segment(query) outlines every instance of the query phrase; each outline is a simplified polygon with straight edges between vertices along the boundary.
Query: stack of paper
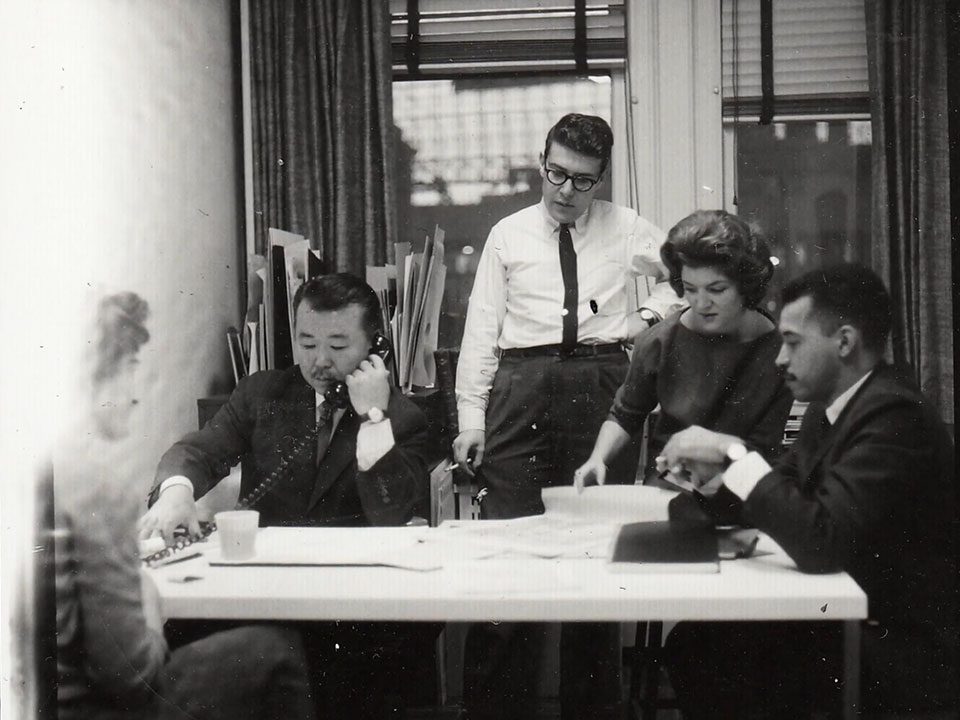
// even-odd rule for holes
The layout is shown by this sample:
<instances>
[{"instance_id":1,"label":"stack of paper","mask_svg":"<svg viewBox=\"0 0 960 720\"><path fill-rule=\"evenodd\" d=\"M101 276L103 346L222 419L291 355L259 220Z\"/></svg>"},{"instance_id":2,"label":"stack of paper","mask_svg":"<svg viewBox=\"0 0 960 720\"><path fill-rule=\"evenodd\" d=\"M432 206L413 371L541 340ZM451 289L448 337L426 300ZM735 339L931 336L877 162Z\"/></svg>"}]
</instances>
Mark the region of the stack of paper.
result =
<instances>
[{"instance_id":1,"label":"stack of paper","mask_svg":"<svg viewBox=\"0 0 960 720\"><path fill-rule=\"evenodd\" d=\"M299 234L269 228L269 246L266 256L252 256L248 268L248 309L243 342L248 373L274 368L281 369L291 366L294 362L293 351L294 327L293 299L297 290L306 280L324 272L323 264L317 251L310 248L308 240Z\"/></svg>"},{"instance_id":2,"label":"stack of paper","mask_svg":"<svg viewBox=\"0 0 960 720\"><path fill-rule=\"evenodd\" d=\"M423 253L413 253L410 243L397 243L395 247L396 265L367 268L367 281L379 295L384 313L384 327L389 329L390 340L395 350L395 379L401 388L408 392L414 387L433 387L436 381L436 372L433 353L437 349L440 309L445 285L446 269L444 262L444 231L437 226L433 238L426 237Z\"/></svg>"}]
</instances>

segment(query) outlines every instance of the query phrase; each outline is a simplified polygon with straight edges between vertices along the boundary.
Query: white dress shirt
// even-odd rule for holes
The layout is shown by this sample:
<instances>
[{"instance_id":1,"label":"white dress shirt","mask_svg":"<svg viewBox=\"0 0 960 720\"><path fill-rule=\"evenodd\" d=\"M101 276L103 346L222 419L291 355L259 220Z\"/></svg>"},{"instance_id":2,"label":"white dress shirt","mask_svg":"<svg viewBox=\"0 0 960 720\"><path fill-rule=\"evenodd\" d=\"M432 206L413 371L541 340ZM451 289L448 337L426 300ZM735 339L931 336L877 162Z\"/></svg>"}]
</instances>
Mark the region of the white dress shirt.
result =
<instances>
[{"instance_id":1,"label":"white dress shirt","mask_svg":"<svg viewBox=\"0 0 960 720\"><path fill-rule=\"evenodd\" d=\"M379 424L368 421L361 423L357 437L357 449L356 454L359 471L367 471L395 445L395 440L389 418L385 418ZM175 475L163 481L160 487L161 494L170 487L181 485L188 487L193 493L193 483L184 475ZM332 417L329 430L331 438L344 414L345 409L336 409ZM320 407L325 401L324 396L315 392L315 400L316 416L319 421Z\"/></svg>"},{"instance_id":2,"label":"white dress shirt","mask_svg":"<svg viewBox=\"0 0 960 720\"><path fill-rule=\"evenodd\" d=\"M485 429L485 412L494 377L499 366L499 350L561 343L564 288L559 259L559 226L541 202L502 219L492 229L483 248L468 307L466 323L458 361L456 389L460 430ZM630 209L596 199L570 229L577 257L578 297L578 343L594 345L628 340L626 283L641 274L659 280L643 305L663 317L678 309L683 303L666 281L667 273L658 255L665 233Z\"/></svg>"},{"instance_id":3,"label":"white dress shirt","mask_svg":"<svg viewBox=\"0 0 960 720\"><path fill-rule=\"evenodd\" d=\"M757 484L772 468L759 453L754 451L749 453L739 460L732 463L723 474L723 482L728 488L745 501ZM873 372L869 371L833 401L825 410L826 417L831 426L835 424L840 415L852 398Z\"/></svg>"}]
</instances>

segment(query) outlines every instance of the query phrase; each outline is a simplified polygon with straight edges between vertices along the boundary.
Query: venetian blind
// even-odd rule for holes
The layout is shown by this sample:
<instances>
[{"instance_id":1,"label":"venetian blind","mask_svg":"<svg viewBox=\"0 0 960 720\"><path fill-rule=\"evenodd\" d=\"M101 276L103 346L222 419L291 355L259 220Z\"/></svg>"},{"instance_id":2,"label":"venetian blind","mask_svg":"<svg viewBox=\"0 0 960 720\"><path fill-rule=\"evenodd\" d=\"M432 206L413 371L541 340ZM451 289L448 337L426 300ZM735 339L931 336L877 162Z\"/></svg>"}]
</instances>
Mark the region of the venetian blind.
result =
<instances>
[{"instance_id":1,"label":"venetian blind","mask_svg":"<svg viewBox=\"0 0 960 720\"><path fill-rule=\"evenodd\" d=\"M583 73L623 66L626 53L624 0L404 0L390 0L394 78L457 76L467 74L506 72L541 72L578 71Z\"/></svg>"},{"instance_id":2,"label":"venetian blind","mask_svg":"<svg viewBox=\"0 0 960 720\"><path fill-rule=\"evenodd\" d=\"M802 114L869 112L867 57L864 0L772 0L773 107L775 116ZM724 116L759 114L762 94L762 67L761 0L722 0L722 47Z\"/></svg>"}]
</instances>

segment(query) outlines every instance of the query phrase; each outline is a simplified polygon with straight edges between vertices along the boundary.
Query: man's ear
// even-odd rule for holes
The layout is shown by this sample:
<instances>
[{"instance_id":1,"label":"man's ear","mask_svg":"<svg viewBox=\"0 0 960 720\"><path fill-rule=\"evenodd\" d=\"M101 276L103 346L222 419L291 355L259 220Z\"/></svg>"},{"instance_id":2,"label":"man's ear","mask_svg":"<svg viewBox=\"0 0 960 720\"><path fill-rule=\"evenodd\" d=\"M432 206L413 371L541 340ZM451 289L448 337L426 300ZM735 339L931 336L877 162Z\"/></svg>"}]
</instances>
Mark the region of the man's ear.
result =
<instances>
[{"instance_id":1,"label":"man's ear","mask_svg":"<svg viewBox=\"0 0 960 720\"><path fill-rule=\"evenodd\" d=\"M545 177L545 157L542 151L539 155L539 173L541 177Z\"/></svg>"},{"instance_id":2,"label":"man's ear","mask_svg":"<svg viewBox=\"0 0 960 720\"><path fill-rule=\"evenodd\" d=\"M850 357L853 352L860 347L861 341L860 332L856 327L849 325L841 325L836 332L839 355L842 358Z\"/></svg>"}]
</instances>

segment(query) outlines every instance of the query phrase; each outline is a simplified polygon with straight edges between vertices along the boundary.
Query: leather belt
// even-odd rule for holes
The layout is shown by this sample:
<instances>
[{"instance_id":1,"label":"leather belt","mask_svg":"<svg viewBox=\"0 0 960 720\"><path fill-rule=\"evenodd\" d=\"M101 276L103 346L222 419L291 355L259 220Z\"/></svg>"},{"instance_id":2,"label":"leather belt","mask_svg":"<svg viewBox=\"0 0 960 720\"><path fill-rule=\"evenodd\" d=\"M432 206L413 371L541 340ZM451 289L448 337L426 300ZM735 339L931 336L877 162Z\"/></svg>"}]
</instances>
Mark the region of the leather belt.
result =
<instances>
[{"instance_id":1,"label":"leather belt","mask_svg":"<svg viewBox=\"0 0 960 720\"><path fill-rule=\"evenodd\" d=\"M514 357L518 358L551 356L568 357L591 357L619 353L623 353L624 349L622 343L608 343L593 345L580 344L569 350L564 350L560 344L545 345L523 348L512 348L502 350L501 357L509 358Z\"/></svg>"}]
</instances>

